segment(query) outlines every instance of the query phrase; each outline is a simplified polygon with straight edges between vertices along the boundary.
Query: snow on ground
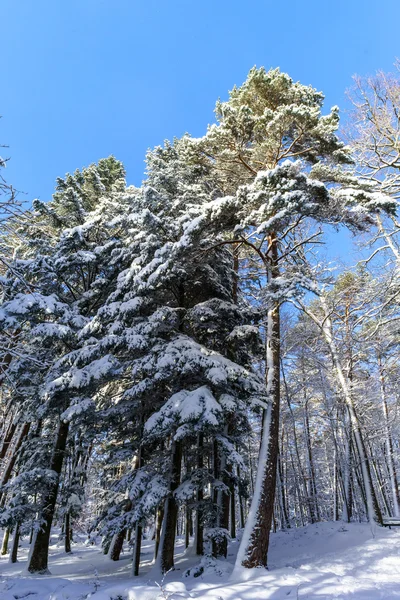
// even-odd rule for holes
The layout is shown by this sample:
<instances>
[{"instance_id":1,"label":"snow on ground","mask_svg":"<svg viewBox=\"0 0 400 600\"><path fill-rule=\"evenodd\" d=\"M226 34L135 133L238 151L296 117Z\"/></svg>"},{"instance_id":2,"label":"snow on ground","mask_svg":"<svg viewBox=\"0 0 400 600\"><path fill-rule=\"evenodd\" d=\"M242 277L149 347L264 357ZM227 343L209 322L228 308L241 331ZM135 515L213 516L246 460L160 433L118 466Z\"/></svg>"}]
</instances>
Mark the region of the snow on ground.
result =
<instances>
[{"instance_id":1,"label":"snow on ground","mask_svg":"<svg viewBox=\"0 0 400 600\"><path fill-rule=\"evenodd\" d=\"M140 577L133 579L130 575L131 561L127 551L119 562L113 562L103 555L98 547L84 545L84 537L74 545L72 554L66 555L54 535L49 560L50 576L30 576L24 571L27 548L21 548L20 562L13 565L8 562L8 557L0 557L0 600L134 600L183 600L191 598L198 600L370 600L400 598L400 528L392 530L371 527L367 524L346 524L338 522L319 524L272 534L268 571L263 569L232 571L239 542L232 542L229 549L228 561L219 561L216 565L206 567L201 577L183 576L186 570L198 564L198 559L190 549L185 552L181 539L177 549L175 571L168 574L163 581L152 569L153 544L147 540L143 544L143 558Z\"/></svg>"}]
</instances>

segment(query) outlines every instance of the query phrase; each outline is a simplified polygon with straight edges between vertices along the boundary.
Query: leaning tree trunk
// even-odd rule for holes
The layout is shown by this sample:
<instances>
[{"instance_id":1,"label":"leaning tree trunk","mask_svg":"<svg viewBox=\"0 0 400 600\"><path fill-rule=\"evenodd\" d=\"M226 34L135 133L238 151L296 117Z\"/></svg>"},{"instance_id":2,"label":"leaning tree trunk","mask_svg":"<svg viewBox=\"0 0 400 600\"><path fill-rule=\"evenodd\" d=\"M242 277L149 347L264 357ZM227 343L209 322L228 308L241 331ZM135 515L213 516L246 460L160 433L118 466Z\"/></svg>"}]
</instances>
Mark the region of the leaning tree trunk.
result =
<instances>
[{"instance_id":1,"label":"leaning tree trunk","mask_svg":"<svg viewBox=\"0 0 400 600\"><path fill-rule=\"evenodd\" d=\"M259 456L256 481L253 498L239 550L236 565L248 568L259 567L266 567L271 525L273 517L276 481L277 462L279 450L279 421L280 399L280 311L279 304L275 303L267 312L266 363L266 388L268 399L268 406L263 413L261 446ZM276 237L272 234L270 238L270 257L269 279L274 279L278 277L278 250Z\"/></svg>"},{"instance_id":2,"label":"leaning tree trunk","mask_svg":"<svg viewBox=\"0 0 400 600\"><path fill-rule=\"evenodd\" d=\"M171 468L170 477L169 494L165 501L164 510L164 516L159 553L157 560L163 574L174 568L174 551L178 510L178 505L173 492L179 487L180 480L182 451L182 443L179 441L173 441L171 451Z\"/></svg>"},{"instance_id":3,"label":"leaning tree trunk","mask_svg":"<svg viewBox=\"0 0 400 600\"><path fill-rule=\"evenodd\" d=\"M384 372L384 370L380 355L378 358L380 374L380 385L382 408L384 420L386 455L386 462L389 473L393 510L393 516L398 517L400 516L400 499L397 476L393 453L393 446L392 435L389 420Z\"/></svg>"},{"instance_id":4,"label":"leaning tree trunk","mask_svg":"<svg viewBox=\"0 0 400 600\"><path fill-rule=\"evenodd\" d=\"M116 533L113 539L111 546L109 550L109 555L110 559L114 561L118 561L123 547L123 543L125 539L127 532L127 528L126 526ZM126 502L123 510L125 513L129 512L132 508L132 504L131 500L127 497Z\"/></svg>"},{"instance_id":5,"label":"leaning tree trunk","mask_svg":"<svg viewBox=\"0 0 400 600\"><path fill-rule=\"evenodd\" d=\"M343 370L333 335L332 323L329 311L322 297L321 302L325 315L325 319L321 328L330 351L333 363L349 415L355 441L360 461L362 480L366 498L367 510L367 514L369 522L376 522L382 525L382 515L378 503L372 480L370 462L367 454L359 421L355 408L349 385Z\"/></svg>"},{"instance_id":6,"label":"leaning tree trunk","mask_svg":"<svg viewBox=\"0 0 400 600\"><path fill-rule=\"evenodd\" d=\"M28 434L30 429L31 423L25 423L21 426L19 435L17 438L10 457L3 473L0 480L0 487L5 486L8 482L10 478L19 454L20 449L24 440ZM0 500L3 496L5 492L0 492Z\"/></svg>"},{"instance_id":7,"label":"leaning tree trunk","mask_svg":"<svg viewBox=\"0 0 400 600\"><path fill-rule=\"evenodd\" d=\"M55 472L55 477L43 499L41 518L44 523L39 531L36 532L33 539L28 560L28 571L31 573L44 573L48 572L48 554L51 530L59 485L59 481L63 463L69 427L69 423L61 421L58 428L56 441L52 457L50 469Z\"/></svg>"},{"instance_id":8,"label":"leaning tree trunk","mask_svg":"<svg viewBox=\"0 0 400 600\"><path fill-rule=\"evenodd\" d=\"M17 423L11 422L8 427L4 436L4 437L0 451L0 460L2 460L5 456L7 452L9 446L12 440L17 427Z\"/></svg>"}]
</instances>

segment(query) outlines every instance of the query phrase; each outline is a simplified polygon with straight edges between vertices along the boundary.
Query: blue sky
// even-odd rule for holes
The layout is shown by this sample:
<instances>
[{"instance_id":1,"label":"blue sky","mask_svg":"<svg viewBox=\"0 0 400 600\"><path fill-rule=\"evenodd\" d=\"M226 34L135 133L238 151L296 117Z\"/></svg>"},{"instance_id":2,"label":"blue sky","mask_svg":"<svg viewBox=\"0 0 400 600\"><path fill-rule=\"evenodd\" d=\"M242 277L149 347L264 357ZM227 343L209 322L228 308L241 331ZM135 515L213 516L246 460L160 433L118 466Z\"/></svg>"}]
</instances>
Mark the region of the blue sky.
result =
<instances>
[{"instance_id":1,"label":"blue sky","mask_svg":"<svg viewBox=\"0 0 400 600\"><path fill-rule=\"evenodd\" d=\"M400 0L337 0L333 2L311 0L278 2L267 0L244 1L112 0L2 0L1 15L0 142L11 146L3 153L11 156L7 171L7 180L31 198L50 199L56 177L112 154L125 162L128 183L141 184L146 149L187 131L196 136L202 135L213 116L214 100L226 97L229 89L243 81L251 66L280 67L295 79L325 91L327 108L334 104L345 105L345 89L351 86L353 73L372 74L379 68L390 70L396 56L400 55L398 27L400 14Z\"/></svg>"}]
</instances>

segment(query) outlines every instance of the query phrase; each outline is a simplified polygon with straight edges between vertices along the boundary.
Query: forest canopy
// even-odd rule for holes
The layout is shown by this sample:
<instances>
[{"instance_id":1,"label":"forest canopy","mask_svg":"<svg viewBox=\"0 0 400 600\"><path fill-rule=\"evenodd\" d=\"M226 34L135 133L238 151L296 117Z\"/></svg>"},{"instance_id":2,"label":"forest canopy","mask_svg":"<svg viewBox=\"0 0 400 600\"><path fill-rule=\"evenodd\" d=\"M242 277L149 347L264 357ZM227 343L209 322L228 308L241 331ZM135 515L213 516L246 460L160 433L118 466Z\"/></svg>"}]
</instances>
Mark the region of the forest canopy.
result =
<instances>
[{"instance_id":1,"label":"forest canopy","mask_svg":"<svg viewBox=\"0 0 400 600\"><path fill-rule=\"evenodd\" d=\"M71 552L74 531L82 533L114 561L118 561L125 543L132 551L132 576L140 573L142 539L153 537L155 566L164 574L173 569L177 535L198 555L197 573L227 557L229 540L240 539L236 567L267 567L270 532L325 521L364 521L381 526L387 517L400 517L399 470L400 227L398 211L400 172L400 79L396 74L357 79L352 97L354 113L343 135L339 127L339 108L325 109L323 93L297 82L279 69L252 68L242 86L232 88L227 101L216 103L216 121L198 138L184 135L147 152L145 179L140 187L127 186L124 165L112 155L57 179L51 201L34 200L29 208L19 205L13 189L0 177L1 279L0 332L0 526L4 531L2 552L16 561L21 538L31 541L27 568L30 573L48 573L50 534L57 529L67 554ZM323 250L332 243L332 231L347 230L359 246L359 263L346 267L328 260Z\"/></svg>"}]
</instances>

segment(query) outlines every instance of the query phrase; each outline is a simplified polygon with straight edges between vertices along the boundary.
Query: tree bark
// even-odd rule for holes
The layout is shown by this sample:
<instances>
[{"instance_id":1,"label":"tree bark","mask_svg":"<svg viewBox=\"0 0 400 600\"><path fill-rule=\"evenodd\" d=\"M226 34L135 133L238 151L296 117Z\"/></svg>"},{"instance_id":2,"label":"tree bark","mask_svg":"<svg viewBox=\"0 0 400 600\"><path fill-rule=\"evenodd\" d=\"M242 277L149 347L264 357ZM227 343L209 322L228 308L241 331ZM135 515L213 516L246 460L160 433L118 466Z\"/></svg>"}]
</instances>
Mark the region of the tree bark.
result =
<instances>
[{"instance_id":1,"label":"tree bark","mask_svg":"<svg viewBox=\"0 0 400 600\"><path fill-rule=\"evenodd\" d=\"M191 510L188 505L185 508L185 548L189 547L190 540L191 520Z\"/></svg>"},{"instance_id":2,"label":"tree bark","mask_svg":"<svg viewBox=\"0 0 400 600\"><path fill-rule=\"evenodd\" d=\"M230 484L230 535L231 539L235 539L236 537L236 500L235 485L233 479Z\"/></svg>"},{"instance_id":3,"label":"tree bark","mask_svg":"<svg viewBox=\"0 0 400 600\"><path fill-rule=\"evenodd\" d=\"M109 551L109 555L110 559L114 561L118 561L123 547L123 543L125 539L127 532L127 528L125 527L119 531L114 537L112 543L111 549ZM132 503L128 498L125 506L124 511L125 513L130 511L132 507Z\"/></svg>"},{"instance_id":4,"label":"tree bark","mask_svg":"<svg viewBox=\"0 0 400 600\"><path fill-rule=\"evenodd\" d=\"M324 319L322 323L309 311L306 311L320 328L330 351L338 382L341 389L344 401L349 413L350 421L353 430L353 434L360 461L362 480L367 508L367 515L369 522L376 522L382 526L382 516L373 484L370 464L366 450L359 420L357 415L352 396L349 381L345 374L341 363L333 334L333 327L330 313L324 297L320 297L321 305L324 312Z\"/></svg>"},{"instance_id":5,"label":"tree bark","mask_svg":"<svg viewBox=\"0 0 400 600\"><path fill-rule=\"evenodd\" d=\"M311 442L308 408L308 400L306 397L306 393L304 388L304 429L306 441L306 450L308 470L309 489L308 494L310 500L310 504L312 512L312 523L320 521L320 517L315 476L315 471L312 453Z\"/></svg>"},{"instance_id":6,"label":"tree bark","mask_svg":"<svg viewBox=\"0 0 400 600\"><path fill-rule=\"evenodd\" d=\"M28 434L30 429L31 423L24 423L21 427L19 435L16 441L10 457L6 467L2 475L0 482L0 486L3 486L7 484L10 478L17 459L18 458L18 454L24 440ZM0 492L0 499L3 498L4 492Z\"/></svg>"},{"instance_id":7,"label":"tree bark","mask_svg":"<svg viewBox=\"0 0 400 600\"><path fill-rule=\"evenodd\" d=\"M179 485L180 480L182 453L182 442L173 440L171 450L171 466L170 477L169 494L165 501L163 525L158 559L161 570L164 574L174 568L174 551L178 510L178 505L173 493Z\"/></svg>"},{"instance_id":8,"label":"tree bark","mask_svg":"<svg viewBox=\"0 0 400 600\"><path fill-rule=\"evenodd\" d=\"M70 514L68 511L65 515L65 529L64 534L65 546L65 550L66 554L71 552L71 546L70 525Z\"/></svg>"},{"instance_id":9,"label":"tree bark","mask_svg":"<svg viewBox=\"0 0 400 600\"><path fill-rule=\"evenodd\" d=\"M2 555L6 555L8 552L8 546L10 533L10 529L11 528L7 527L4 532L1 550L0 554Z\"/></svg>"},{"instance_id":10,"label":"tree bark","mask_svg":"<svg viewBox=\"0 0 400 600\"><path fill-rule=\"evenodd\" d=\"M195 528L195 546L197 555L203 555L204 551L204 535L203 512L203 501L204 497L203 490L203 482L202 480L203 476L204 460L203 455L204 435L201 433L198 434L197 451L197 466L201 480L196 491L196 505Z\"/></svg>"},{"instance_id":11,"label":"tree bark","mask_svg":"<svg viewBox=\"0 0 400 600\"><path fill-rule=\"evenodd\" d=\"M135 531L135 539L133 557L133 576L139 576L140 558L141 550L142 532L142 528L140 524L136 524Z\"/></svg>"},{"instance_id":12,"label":"tree bark","mask_svg":"<svg viewBox=\"0 0 400 600\"><path fill-rule=\"evenodd\" d=\"M158 554L159 549L161 534L161 530L163 521L164 513L164 507L165 506L161 505L157 508L156 518L155 539L155 547L154 558L156 561Z\"/></svg>"},{"instance_id":13,"label":"tree bark","mask_svg":"<svg viewBox=\"0 0 400 600\"><path fill-rule=\"evenodd\" d=\"M268 407L264 411L263 417L262 436L255 489L251 506L241 544L238 553L237 564L247 568L266 567L270 533L273 516L275 495L277 463L279 448L280 379L280 305L276 303L267 311L266 364L266 384L268 400ZM270 281L278 277L278 248L276 236L272 234L269 240L270 253L269 251L270 267L268 275Z\"/></svg>"},{"instance_id":14,"label":"tree bark","mask_svg":"<svg viewBox=\"0 0 400 600\"><path fill-rule=\"evenodd\" d=\"M11 422L4 437L1 448L0 453L0 460L4 458L6 454L15 432L17 425L16 423Z\"/></svg>"},{"instance_id":15,"label":"tree bark","mask_svg":"<svg viewBox=\"0 0 400 600\"><path fill-rule=\"evenodd\" d=\"M63 463L69 427L69 423L60 421L58 429L55 446L52 457L51 464L51 470L55 472L56 476L53 483L50 486L43 500L41 517L44 522L40 530L35 533L29 558L28 559L28 571L31 573L48 573L48 554L52 522L58 493L59 481Z\"/></svg>"},{"instance_id":16,"label":"tree bark","mask_svg":"<svg viewBox=\"0 0 400 600\"><path fill-rule=\"evenodd\" d=\"M393 510L393 516L398 517L400 516L400 499L397 475L393 454L393 444L388 412L386 393L384 370L381 358L379 355L378 360L380 375L380 386L382 409L384 419L385 435L386 456L386 460L389 473Z\"/></svg>"},{"instance_id":17,"label":"tree bark","mask_svg":"<svg viewBox=\"0 0 400 600\"><path fill-rule=\"evenodd\" d=\"M17 561L20 536L20 526L18 522L15 527L14 532L12 546L10 557L10 562L12 563L16 563Z\"/></svg>"}]
</instances>

